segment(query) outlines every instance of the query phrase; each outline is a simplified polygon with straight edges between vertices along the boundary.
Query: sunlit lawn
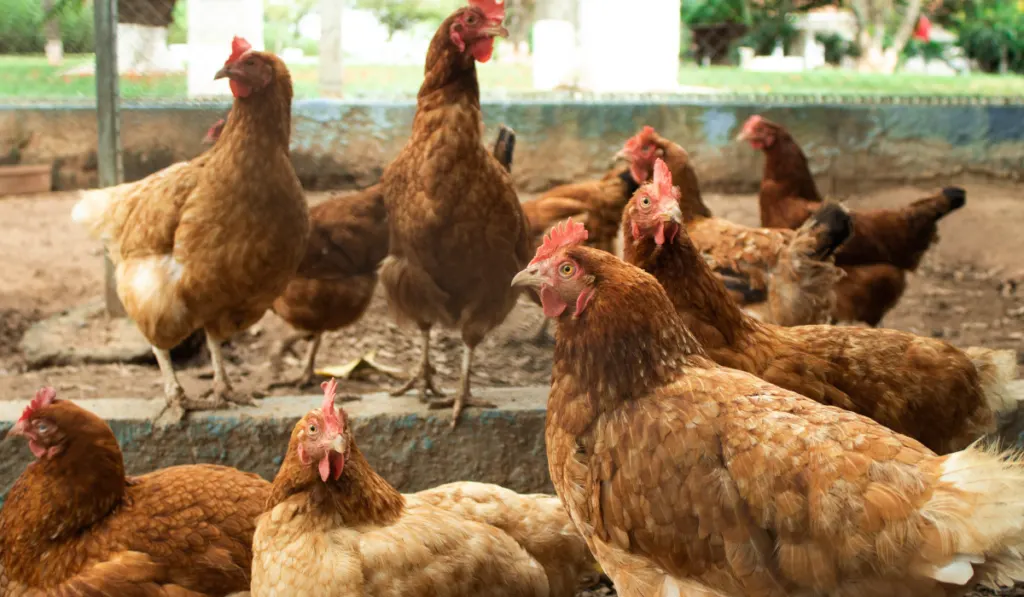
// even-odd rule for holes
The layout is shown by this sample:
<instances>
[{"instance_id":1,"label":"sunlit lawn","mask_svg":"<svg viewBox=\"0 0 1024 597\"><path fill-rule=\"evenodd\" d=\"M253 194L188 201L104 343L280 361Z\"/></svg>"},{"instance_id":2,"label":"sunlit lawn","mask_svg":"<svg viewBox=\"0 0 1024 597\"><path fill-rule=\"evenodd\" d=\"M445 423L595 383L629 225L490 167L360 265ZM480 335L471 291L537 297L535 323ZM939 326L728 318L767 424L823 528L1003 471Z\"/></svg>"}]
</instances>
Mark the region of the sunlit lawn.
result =
<instances>
[{"instance_id":1,"label":"sunlit lawn","mask_svg":"<svg viewBox=\"0 0 1024 597\"><path fill-rule=\"evenodd\" d=\"M961 77L938 77L915 75L866 75L848 71L824 70L801 73L766 73L745 71L727 67L701 68L685 64L680 70L680 83L690 91L714 93L868 96L914 95L919 96L997 96L1024 97L1024 77L981 74ZM95 96L94 78L90 75L73 75L66 72L89 63L93 59L91 55L67 56L64 64L58 67L50 66L42 56L0 56L0 98L21 101L87 99ZM414 95L422 79L422 67L417 65L348 65L345 69L346 95L354 97L392 97ZM120 83L121 95L127 99L184 99L186 87L184 74L139 77L121 76ZM485 90L515 92L531 92L530 65L492 63L479 67L481 87ZM315 97L317 92L317 69L315 65L294 65L292 71L298 97Z\"/></svg>"}]
</instances>

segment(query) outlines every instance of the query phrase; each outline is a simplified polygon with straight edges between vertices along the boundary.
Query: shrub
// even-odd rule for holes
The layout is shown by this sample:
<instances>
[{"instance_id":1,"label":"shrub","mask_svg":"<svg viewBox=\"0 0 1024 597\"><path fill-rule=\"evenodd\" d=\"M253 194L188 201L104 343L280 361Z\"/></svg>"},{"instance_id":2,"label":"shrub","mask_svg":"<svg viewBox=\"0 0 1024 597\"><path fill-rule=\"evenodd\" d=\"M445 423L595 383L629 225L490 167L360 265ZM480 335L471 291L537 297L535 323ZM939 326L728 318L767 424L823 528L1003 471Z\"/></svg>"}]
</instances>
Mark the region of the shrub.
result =
<instances>
[{"instance_id":1,"label":"shrub","mask_svg":"<svg viewBox=\"0 0 1024 597\"><path fill-rule=\"evenodd\" d=\"M36 0L0 0L0 13L3 17L0 21L0 53L19 54L42 53L45 49L45 36L43 30L43 18L45 13L40 2ZM61 35L66 53L89 53L94 51L93 18L91 3L79 5L75 5L60 13L58 17L61 27Z\"/></svg>"}]
</instances>

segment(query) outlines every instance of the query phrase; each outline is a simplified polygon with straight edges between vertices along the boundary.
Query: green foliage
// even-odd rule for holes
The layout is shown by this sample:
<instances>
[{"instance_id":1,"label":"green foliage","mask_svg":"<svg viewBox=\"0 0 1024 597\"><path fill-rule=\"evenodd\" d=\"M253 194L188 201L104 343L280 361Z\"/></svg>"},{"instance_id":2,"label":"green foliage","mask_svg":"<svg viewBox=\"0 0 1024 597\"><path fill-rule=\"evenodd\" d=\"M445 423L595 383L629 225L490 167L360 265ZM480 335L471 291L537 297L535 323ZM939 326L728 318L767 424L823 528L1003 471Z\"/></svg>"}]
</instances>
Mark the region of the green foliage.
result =
<instances>
[{"instance_id":1,"label":"green foliage","mask_svg":"<svg viewBox=\"0 0 1024 597\"><path fill-rule=\"evenodd\" d=\"M43 27L45 12L39 0L0 0L0 53L13 54L42 53L45 49L45 38ZM92 52L94 47L93 30L93 16L90 4L77 0L68 3L67 8L55 13L60 23L61 36L67 53Z\"/></svg>"},{"instance_id":2,"label":"green foliage","mask_svg":"<svg viewBox=\"0 0 1024 597\"><path fill-rule=\"evenodd\" d=\"M300 37L298 27L300 21L316 8L319 0L290 0L286 2L275 2L271 0L264 0L264 27L265 47L271 52L279 52L285 47L299 45Z\"/></svg>"},{"instance_id":3,"label":"green foliage","mask_svg":"<svg viewBox=\"0 0 1024 597\"><path fill-rule=\"evenodd\" d=\"M182 44L187 43L187 0L179 0L175 5L172 17L173 21L169 27L168 36L168 44Z\"/></svg>"},{"instance_id":4,"label":"green foliage","mask_svg":"<svg viewBox=\"0 0 1024 597\"><path fill-rule=\"evenodd\" d=\"M776 46L781 45L785 51L789 51L792 44L796 39L798 32L791 20L784 15L774 17L757 21L753 29L749 32L739 41L738 45L752 47L758 55L770 55Z\"/></svg>"},{"instance_id":5,"label":"green foliage","mask_svg":"<svg viewBox=\"0 0 1024 597\"><path fill-rule=\"evenodd\" d=\"M684 0L681 4L681 19L688 26L708 25L726 23L747 23L750 15L749 10L744 0Z\"/></svg>"},{"instance_id":6,"label":"green foliage","mask_svg":"<svg viewBox=\"0 0 1024 597\"><path fill-rule=\"evenodd\" d=\"M833 65L839 65L844 57L848 56L854 58L859 57L860 53L858 46L854 42L846 40L840 35L835 33L824 34L820 33L815 36L816 40L824 46L826 62Z\"/></svg>"},{"instance_id":7,"label":"green foliage","mask_svg":"<svg viewBox=\"0 0 1024 597\"><path fill-rule=\"evenodd\" d=\"M390 36L399 31L407 30L420 23L427 23L438 26L451 12L463 4L457 0L436 0L432 2L428 2L413 0L356 0L356 7L371 11L378 20L387 27Z\"/></svg>"},{"instance_id":8,"label":"green foliage","mask_svg":"<svg viewBox=\"0 0 1024 597\"><path fill-rule=\"evenodd\" d=\"M1023 3L1004 0L976 0L969 2L965 2L963 8L949 17L959 34L959 43L968 57L975 59L984 72L998 72L1003 64L1008 71L1024 73L1024 7Z\"/></svg>"}]
</instances>

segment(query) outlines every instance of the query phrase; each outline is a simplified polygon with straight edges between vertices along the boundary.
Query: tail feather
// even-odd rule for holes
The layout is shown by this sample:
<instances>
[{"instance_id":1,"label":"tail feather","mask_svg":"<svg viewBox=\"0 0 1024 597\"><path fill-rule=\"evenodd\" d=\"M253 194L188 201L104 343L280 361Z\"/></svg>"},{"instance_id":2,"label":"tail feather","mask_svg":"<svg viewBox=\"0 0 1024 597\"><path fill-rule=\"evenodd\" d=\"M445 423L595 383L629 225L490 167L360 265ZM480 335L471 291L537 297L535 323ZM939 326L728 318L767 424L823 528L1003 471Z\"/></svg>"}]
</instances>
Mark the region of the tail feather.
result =
<instances>
[{"instance_id":1,"label":"tail feather","mask_svg":"<svg viewBox=\"0 0 1024 597\"><path fill-rule=\"evenodd\" d=\"M853 221L847 209L837 202L827 202L816 211L813 217L804 223L799 230L798 234L806 229L816 231L815 235L818 240L813 256L819 259L825 258L832 255L849 239L853 232Z\"/></svg>"},{"instance_id":2,"label":"tail feather","mask_svg":"<svg viewBox=\"0 0 1024 597\"><path fill-rule=\"evenodd\" d=\"M126 183L115 187L87 190L81 192L79 201L74 205L71 215L73 221L84 227L90 236L106 243L112 241L116 231L116 223L112 217L114 207L124 196L123 190L131 183Z\"/></svg>"},{"instance_id":3,"label":"tail feather","mask_svg":"<svg viewBox=\"0 0 1024 597\"><path fill-rule=\"evenodd\" d=\"M514 130L506 125L502 124L499 129L498 135L493 150L493 155L506 170L506 171L511 172L516 141L516 134Z\"/></svg>"},{"instance_id":4,"label":"tail feather","mask_svg":"<svg viewBox=\"0 0 1024 597\"><path fill-rule=\"evenodd\" d=\"M906 208L922 220L924 224L933 224L950 213L966 205L966 191L958 187L946 187L937 195L915 201Z\"/></svg>"},{"instance_id":5,"label":"tail feather","mask_svg":"<svg viewBox=\"0 0 1024 597\"><path fill-rule=\"evenodd\" d=\"M989 587L1003 586L1024 580L1024 560L1020 549L1024 546L1024 463L1021 452L1001 452L998 447L977 443L964 450L942 458L940 481L932 496L920 512L937 531L936 543L922 552L922 560L916 568L917 572L951 584L979 583ZM966 574L968 566L974 574Z\"/></svg>"},{"instance_id":6,"label":"tail feather","mask_svg":"<svg viewBox=\"0 0 1024 597\"><path fill-rule=\"evenodd\" d=\"M998 350L979 347L968 347L964 351L974 364L981 378L982 386L986 400L990 409L996 416L998 420L1004 420L1015 415L1019 405L1024 399L1014 383L1017 377L1017 355L1015 350L1009 349Z\"/></svg>"}]
</instances>

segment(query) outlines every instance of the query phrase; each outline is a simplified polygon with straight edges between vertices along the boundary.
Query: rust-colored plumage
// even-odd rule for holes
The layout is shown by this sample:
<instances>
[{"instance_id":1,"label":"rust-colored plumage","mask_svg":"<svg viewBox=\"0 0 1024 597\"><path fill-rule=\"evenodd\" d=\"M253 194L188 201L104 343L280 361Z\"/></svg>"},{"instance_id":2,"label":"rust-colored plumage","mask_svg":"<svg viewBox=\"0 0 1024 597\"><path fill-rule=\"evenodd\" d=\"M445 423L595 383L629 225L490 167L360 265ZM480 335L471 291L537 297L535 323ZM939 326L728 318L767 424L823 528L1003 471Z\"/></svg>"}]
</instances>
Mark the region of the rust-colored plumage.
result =
<instances>
[{"instance_id":1,"label":"rust-colored plumage","mask_svg":"<svg viewBox=\"0 0 1024 597\"><path fill-rule=\"evenodd\" d=\"M149 597L217 597L248 590L255 520L270 494L270 484L256 476L225 467L206 465L175 466L138 477L126 477L120 448L111 429L97 416L69 402L54 399L55 393L50 389L47 398L29 408L12 433L26 436L38 459L27 467L10 491L0 513L0 595L11 597L106 595Z\"/></svg>"},{"instance_id":2,"label":"rust-colored plumage","mask_svg":"<svg viewBox=\"0 0 1024 597\"><path fill-rule=\"evenodd\" d=\"M853 233L836 255L836 263L849 274L837 286L838 302L837 319L864 322L874 326L880 323L883 315L897 303L905 286L905 271L915 271L927 249L936 241L938 220L966 204L964 189L949 187L936 194L900 208L852 211ZM766 157L759 197L762 226L797 228L822 205L822 199L811 174L806 157L790 133L780 125L755 114L744 125L739 138L764 153Z\"/></svg>"},{"instance_id":3,"label":"rust-colored plumage","mask_svg":"<svg viewBox=\"0 0 1024 597\"><path fill-rule=\"evenodd\" d=\"M217 143L193 161L176 164L140 181L86 193L71 215L106 244L117 267L118 293L128 313L154 347L164 380L168 409L161 421L179 420L186 408L222 407L229 402L251 402L251 398L234 395L226 375L220 342L258 321L293 276L305 252L309 226L304 194L290 162L289 145L292 90L290 74L282 61L272 54L252 51L244 41L236 38L232 55L218 76L228 77L236 99ZM187 400L174 374L167 351L198 328L205 328L214 367L213 401Z\"/></svg>"},{"instance_id":4,"label":"rust-colored plumage","mask_svg":"<svg viewBox=\"0 0 1024 597\"><path fill-rule=\"evenodd\" d=\"M661 136L652 127L646 127L628 142L621 155L630 159L632 175L644 183L652 177L656 160L662 160L671 174L671 180L679 189L679 210L688 235L717 275L725 282L733 298L754 311L767 316L771 314L770 295L775 294L774 304L778 307L786 304L800 307L792 312L780 311L770 321L795 325L821 322L821 309L806 309L809 304L830 305L834 300L835 269L830 257L850 235L848 216L836 207L830 207L814 225L817 230L820 226L826 233L810 237L821 242L803 254L817 261L826 275L815 275L811 282L798 278L805 268L779 267L780 256L793 257L788 247L797 236L793 231L781 228L754 228L741 225L714 216L703 201L697 177L687 152L679 145ZM803 293L806 298L797 302L778 299L783 293ZM773 277L780 285L771 289Z\"/></svg>"},{"instance_id":5,"label":"rust-colored plumage","mask_svg":"<svg viewBox=\"0 0 1024 597\"><path fill-rule=\"evenodd\" d=\"M542 596L572 597L581 577L593 569L593 559L557 498L540 495L520 495L497 486L479 483L455 483L404 496L372 469L356 445L344 411L337 411L333 404L333 387L326 383L324 406L307 414L294 429L265 514L260 517L254 540L252 596L305 595L320 597L373 597L421 595L477 596L482 594L513 597Z\"/></svg>"},{"instance_id":6,"label":"rust-colored plumage","mask_svg":"<svg viewBox=\"0 0 1024 597\"><path fill-rule=\"evenodd\" d=\"M653 275L662 285L686 326L716 363L746 372L820 402L863 414L898 432L909 435L941 454L963 449L983 435L996 430L997 415L1005 411L1016 412L1016 403L1007 399L1005 383L1015 378L1013 366L1003 372L998 380L981 375L971 357L946 342L894 330L818 325L787 327L761 323L741 310L705 263L678 220L668 224L679 229L678 234L663 235L663 242L658 243L658 226L672 215L675 199L664 195L655 185L645 185L631 201L624 214L625 260ZM984 362L999 356L995 351L977 357ZM641 195L651 198L646 206L638 203Z\"/></svg>"},{"instance_id":7,"label":"rust-colored plumage","mask_svg":"<svg viewBox=\"0 0 1024 597\"><path fill-rule=\"evenodd\" d=\"M844 595L849 597L964 594L976 583L1000 586L1024 577L1024 567L1018 547L1024 539L1024 465L1018 456L973 447L941 458L916 441L896 433L863 416L816 402L739 370L719 366L706 357L656 278L605 253L573 245L517 274L516 282L541 289L546 302L578 306L560 311L545 432L549 466L556 491L620 595L722 595L756 597L795 595Z\"/></svg>"},{"instance_id":8,"label":"rust-colored plumage","mask_svg":"<svg viewBox=\"0 0 1024 597\"><path fill-rule=\"evenodd\" d=\"M389 254L380 268L380 278L392 310L403 319L414 322L422 332L423 358L410 383L396 391L401 394L419 383L422 398L435 391L429 359L430 328L437 324L460 329L465 347L460 386L453 398L431 401L432 407L453 407L453 425L466 405L488 405L471 397L470 384L473 351L489 331L501 323L515 305L519 292L508 285L514 275L530 258L533 243L509 173L481 144L481 117L475 61L489 59L495 36L506 34L496 11L488 12L475 5L456 11L441 24L429 47L410 140L385 171L381 181L390 228Z\"/></svg>"},{"instance_id":9,"label":"rust-colored plumage","mask_svg":"<svg viewBox=\"0 0 1024 597\"><path fill-rule=\"evenodd\" d=\"M584 223L590 235L589 246L614 253L616 238L623 208L638 186L630 174L628 168L616 167L607 172L601 179L558 186L547 191L535 199L523 203L523 209L530 224L531 232L535 238L540 238L556 223L571 217Z\"/></svg>"}]
</instances>

